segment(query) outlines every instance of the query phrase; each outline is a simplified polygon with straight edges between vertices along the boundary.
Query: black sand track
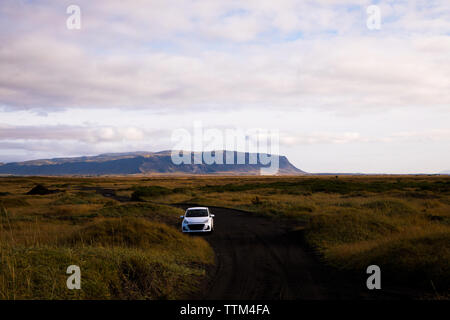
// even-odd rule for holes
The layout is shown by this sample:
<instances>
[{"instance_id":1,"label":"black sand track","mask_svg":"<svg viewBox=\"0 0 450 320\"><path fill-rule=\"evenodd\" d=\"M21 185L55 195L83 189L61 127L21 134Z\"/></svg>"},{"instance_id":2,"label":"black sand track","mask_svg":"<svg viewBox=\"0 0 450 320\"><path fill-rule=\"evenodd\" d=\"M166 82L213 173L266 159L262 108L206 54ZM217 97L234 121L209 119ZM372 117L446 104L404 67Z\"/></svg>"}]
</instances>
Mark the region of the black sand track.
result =
<instances>
[{"instance_id":1,"label":"black sand track","mask_svg":"<svg viewBox=\"0 0 450 320\"><path fill-rule=\"evenodd\" d=\"M366 280L368 276L363 269L359 274L345 274L324 266L305 243L302 230L293 231L292 225L287 221L271 219L235 209L209 206L210 210L215 216L215 231L211 234L192 234L192 236L202 236L211 244L216 254L216 267L209 270L207 278L204 283L200 294L196 294L192 299L237 300L241 299L264 300L291 300L304 299L308 300L339 299L408 299L420 297L422 293L390 285L382 281L384 290L368 290L366 286ZM113 190L94 187L92 189L106 197L110 197L122 202L130 201L127 197L118 197ZM178 204L173 206L184 209L198 205L192 204Z\"/></svg>"},{"instance_id":2,"label":"black sand track","mask_svg":"<svg viewBox=\"0 0 450 320\"><path fill-rule=\"evenodd\" d=\"M393 300L414 298L418 294L408 289L385 285L383 290L368 290L366 286L367 275L363 269L360 274L344 274L331 269L324 265L305 243L302 230L294 231L288 221L280 221L233 209L209 206L210 210L215 216L215 231L211 234L191 234L195 236L203 236L212 246L216 254L217 266L209 272L209 277L202 294L192 298L222 300L238 300L242 299L261 300L315 300L330 299L334 300L349 299L384 299ZM191 204L181 204L176 206L184 209L197 205Z\"/></svg>"},{"instance_id":3,"label":"black sand track","mask_svg":"<svg viewBox=\"0 0 450 320\"><path fill-rule=\"evenodd\" d=\"M203 298L210 299L327 299L327 294L311 273L317 267L317 262L303 250L299 243L298 235L287 231L288 226L284 226L266 218L256 216L252 214L231 209L215 207L210 207L211 212L215 215L215 229L213 234L205 235L205 239L210 242L217 255L217 268L212 273L208 287ZM189 205L179 205L184 209Z\"/></svg>"}]
</instances>

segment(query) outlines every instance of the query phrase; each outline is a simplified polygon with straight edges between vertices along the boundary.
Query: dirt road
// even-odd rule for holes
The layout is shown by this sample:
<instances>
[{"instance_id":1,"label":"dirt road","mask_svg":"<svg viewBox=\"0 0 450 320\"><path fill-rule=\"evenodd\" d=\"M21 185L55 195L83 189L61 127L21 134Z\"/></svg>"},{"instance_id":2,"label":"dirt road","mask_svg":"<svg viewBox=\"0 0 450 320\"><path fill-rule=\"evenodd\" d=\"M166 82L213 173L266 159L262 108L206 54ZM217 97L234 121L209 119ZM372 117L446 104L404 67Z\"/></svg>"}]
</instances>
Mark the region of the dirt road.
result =
<instances>
[{"instance_id":1,"label":"dirt road","mask_svg":"<svg viewBox=\"0 0 450 320\"><path fill-rule=\"evenodd\" d=\"M210 207L211 212L215 215L215 230L213 234L205 236L215 250L217 257L217 268L212 274L208 288L203 298L210 299L328 299L328 292L316 278L312 271L320 272L320 267L313 257L304 250L300 244L299 233L290 232L289 227L275 221L249 213L218 207ZM189 205L179 205L184 209Z\"/></svg>"},{"instance_id":2,"label":"dirt road","mask_svg":"<svg viewBox=\"0 0 450 320\"><path fill-rule=\"evenodd\" d=\"M203 236L212 246L216 254L217 266L209 272L200 295L190 298L195 299L233 300L246 299L258 300L335 299L385 299L390 300L418 298L423 293L411 289L392 286L383 281L383 290L367 290L366 283L367 276L364 269L360 274L344 274L328 267L321 263L304 242L302 231L293 231L292 224L287 221L266 218L252 213L226 208L209 206L210 210L215 216L215 231L211 234L193 234L193 236ZM99 188L90 188L106 197L115 199L122 202L128 202L129 198L117 196L114 190ZM178 204L173 206L185 209L196 204Z\"/></svg>"}]
</instances>

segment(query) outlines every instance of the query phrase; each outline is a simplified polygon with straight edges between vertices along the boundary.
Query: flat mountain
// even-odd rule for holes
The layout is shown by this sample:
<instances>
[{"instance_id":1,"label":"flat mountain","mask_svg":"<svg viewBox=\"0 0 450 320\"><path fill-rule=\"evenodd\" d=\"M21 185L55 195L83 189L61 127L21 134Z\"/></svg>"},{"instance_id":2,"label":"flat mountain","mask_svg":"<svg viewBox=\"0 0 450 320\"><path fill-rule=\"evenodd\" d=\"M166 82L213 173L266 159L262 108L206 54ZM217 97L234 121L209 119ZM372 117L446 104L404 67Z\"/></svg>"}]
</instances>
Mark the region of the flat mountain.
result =
<instances>
[{"instance_id":1,"label":"flat mountain","mask_svg":"<svg viewBox=\"0 0 450 320\"><path fill-rule=\"evenodd\" d=\"M173 162L171 156L171 151L149 152L138 151L140 152L120 153L110 153L93 156L33 160L29 161L0 164L0 174L17 175L124 175L157 174L219 174L242 175L259 175L261 167L262 168L271 166L261 164L260 159L261 154L255 153L244 153L233 151L228 153L233 154L234 164L226 164L225 151L223 153L223 164L194 164L194 156L203 158L204 153L198 152L189 152L191 159L190 163L183 163L178 165ZM285 156L279 156L279 169L278 174L287 175L303 174L305 172L292 165ZM244 164L237 164L238 157L245 158ZM251 157L256 157L257 161L256 164L250 164Z\"/></svg>"}]
</instances>

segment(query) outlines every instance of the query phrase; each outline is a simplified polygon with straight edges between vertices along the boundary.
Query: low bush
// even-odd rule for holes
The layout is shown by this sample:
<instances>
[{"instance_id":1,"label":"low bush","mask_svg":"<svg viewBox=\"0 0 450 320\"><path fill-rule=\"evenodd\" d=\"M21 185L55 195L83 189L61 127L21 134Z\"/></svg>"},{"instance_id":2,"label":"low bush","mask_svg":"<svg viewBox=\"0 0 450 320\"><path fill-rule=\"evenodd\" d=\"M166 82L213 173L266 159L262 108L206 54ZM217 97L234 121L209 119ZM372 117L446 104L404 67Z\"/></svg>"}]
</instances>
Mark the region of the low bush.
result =
<instances>
[{"instance_id":1,"label":"low bush","mask_svg":"<svg viewBox=\"0 0 450 320\"><path fill-rule=\"evenodd\" d=\"M168 246L175 245L181 245L185 239L179 231L164 224L150 221L141 218L123 217L125 218L108 219L104 219L97 221L79 229L79 230L65 239L63 242L73 244L81 244L87 246L122 246L140 248L148 248L157 245L164 245Z\"/></svg>"},{"instance_id":2,"label":"low bush","mask_svg":"<svg viewBox=\"0 0 450 320\"><path fill-rule=\"evenodd\" d=\"M138 187L133 187L133 192L131 196L132 201L141 201L143 197L159 197L164 195L168 195L174 192L170 189L164 187L158 186L136 186Z\"/></svg>"}]
</instances>

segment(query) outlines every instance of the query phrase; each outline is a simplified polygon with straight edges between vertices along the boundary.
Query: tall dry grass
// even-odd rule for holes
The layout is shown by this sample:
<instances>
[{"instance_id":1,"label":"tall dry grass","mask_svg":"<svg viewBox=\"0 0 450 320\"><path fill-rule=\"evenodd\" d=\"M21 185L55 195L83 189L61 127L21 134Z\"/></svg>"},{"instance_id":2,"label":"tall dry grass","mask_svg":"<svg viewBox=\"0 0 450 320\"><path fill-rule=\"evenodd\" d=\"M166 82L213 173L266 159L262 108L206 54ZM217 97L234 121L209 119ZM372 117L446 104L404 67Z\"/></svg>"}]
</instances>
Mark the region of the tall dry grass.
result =
<instances>
[{"instance_id":1,"label":"tall dry grass","mask_svg":"<svg viewBox=\"0 0 450 320\"><path fill-rule=\"evenodd\" d=\"M450 221L450 178L443 176L362 176L248 177L165 177L103 177L95 178L61 177L0 178L0 201L7 209L2 215L0 226L1 255L2 259L0 292L2 298L94 298L151 298L178 297L187 291L170 282L170 278L189 280L201 275L205 269L196 262L211 263L207 258L211 249L203 242L195 244L191 238L182 241L200 249L193 252L184 247L156 245L153 241L151 246L124 237L124 233L145 235L148 222L178 227L180 211L160 204L184 202L243 209L275 219L290 219L292 225L304 228L307 242L318 250L325 262L337 269L360 274L367 264L381 264L384 275L399 283L429 289L432 284L440 292L447 290L450 258L448 240ZM64 294L57 287L66 275L56 266L65 264L72 259L85 263L93 279L86 280L86 293L71 297ZM121 203L94 191L96 187L115 190L116 195L130 198L137 190L140 202ZM66 192L42 196L24 196L37 183ZM106 241L107 230L117 221L136 218L144 222L141 229L131 223L113 227L120 232ZM137 274L153 274L140 270L145 264L154 265L162 282L148 284L151 277L137 278ZM46 283L32 270L45 270L52 276L45 279ZM162 243L173 243L170 239L161 236ZM147 283L148 287L140 287L139 283ZM102 277L97 270L105 270ZM418 280L411 284L411 276ZM163 286L172 288L163 292ZM46 289L36 289L38 284Z\"/></svg>"},{"instance_id":2,"label":"tall dry grass","mask_svg":"<svg viewBox=\"0 0 450 320\"><path fill-rule=\"evenodd\" d=\"M27 178L21 180L28 188L11 188L0 183L0 190L8 189L0 194L0 299L176 299L185 298L195 293L199 283L205 275L205 268L214 263L214 255L212 249L204 239L185 236L171 226L166 225L164 221L175 221L174 217L181 215L181 210L161 205L143 205L136 203L122 204L94 193L90 194L83 191L82 186L73 186L63 193L40 196L25 196L27 189L33 187L34 179L32 184ZM67 275L66 268L72 264L80 266L82 273L82 290L68 290L66 286ZM10 183L16 183L17 179L11 179ZM39 182L48 181L39 177ZM62 180L49 179L56 183ZM87 181L76 179L82 184Z\"/></svg>"}]
</instances>

